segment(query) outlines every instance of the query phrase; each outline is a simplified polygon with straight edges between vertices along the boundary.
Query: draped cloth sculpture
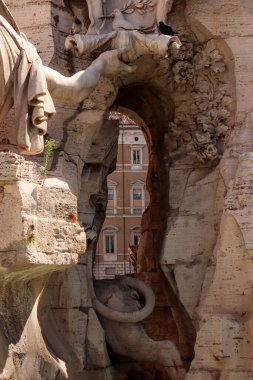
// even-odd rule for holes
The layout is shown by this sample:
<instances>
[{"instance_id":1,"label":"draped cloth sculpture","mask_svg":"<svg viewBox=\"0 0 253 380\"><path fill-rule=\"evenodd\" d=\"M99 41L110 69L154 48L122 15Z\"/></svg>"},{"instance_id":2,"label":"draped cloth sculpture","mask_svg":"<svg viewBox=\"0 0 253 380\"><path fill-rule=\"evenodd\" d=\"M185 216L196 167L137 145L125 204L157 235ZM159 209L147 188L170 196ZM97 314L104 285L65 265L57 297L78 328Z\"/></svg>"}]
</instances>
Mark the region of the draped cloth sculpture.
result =
<instances>
[{"instance_id":1,"label":"draped cloth sculpture","mask_svg":"<svg viewBox=\"0 0 253 380\"><path fill-rule=\"evenodd\" d=\"M48 119L54 115L55 111L54 104L48 91L46 79L41 60L35 48L27 39L24 34L20 33L15 23L2 0L0 0L0 123L4 118L14 103L17 132L17 145L22 154L35 154L40 153L43 149L43 136L46 132ZM8 17L8 21L4 17Z\"/></svg>"},{"instance_id":2,"label":"draped cloth sculpture","mask_svg":"<svg viewBox=\"0 0 253 380\"><path fill-rule=\"evenodd\" d=\"M139 58L144 55L152 55L158 57L168 57L179 50L181 43L178 37L161 34L158 27L160 21L164 21L168 12L170 12L173 4L173 0L121 0L117 1L95 0L87 0L89 12L90 24L86 33L82 33L82 29L77 33L68 36L65 43L66 49L74 49L79 56L98 50L109 49L116 49L128 47L129 51L122 56L125 63L135 62Z\"/></svg>"},{"instance_id":3,"label":"draped cloth sculpture","mask_svg":"<svg viewBox=\"0 0 253 380\"><path fill-rule=\"evenodd\" d=\"M35 154L40 153L43 149L43 136L47 129L47 124L48 120L55 112L53 100L57 100L69 104L77 104L87 98L97 85L101 75L108 76L127 75L136 69L126 64L121 60L125 49L116 49L102 53L98 58L94 60L86 70L81 70L70 77L66 77L54 70L43 65L34 46L29 42L24 34L20 32L15 22L3 0L0 0L0 122L3 121L7 113L14 104L16 118L17 134L17 145L22 154Z\"/></svg>"}]
</instances>

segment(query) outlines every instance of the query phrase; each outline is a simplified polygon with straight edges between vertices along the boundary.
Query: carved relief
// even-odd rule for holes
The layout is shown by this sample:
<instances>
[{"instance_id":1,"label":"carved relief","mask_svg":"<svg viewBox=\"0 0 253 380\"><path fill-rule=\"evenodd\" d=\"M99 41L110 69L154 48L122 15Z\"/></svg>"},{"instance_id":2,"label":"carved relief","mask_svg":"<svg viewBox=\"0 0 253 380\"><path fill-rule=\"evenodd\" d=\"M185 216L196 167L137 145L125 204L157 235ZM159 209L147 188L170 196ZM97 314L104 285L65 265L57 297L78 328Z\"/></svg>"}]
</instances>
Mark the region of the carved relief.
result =
<instances>
[{"instance_id":1,"label":"carved relief","mask_svg":"<svg viewBox=\"0 0 253 380\"><path fill-rule=\"evenodd\" d=\"M136 11L140 14L145 14L149 11L153 11L154 7L154 3L150 0L129 0L124 6L122 12L122 13L126 13L130 14Z\"/></svg>"},{"instance_id":2,"label":"carved relief","mask_svg":"<svg viewBox=\"0 0 253 380\"><path fill-rule=\"evenodd\" d=\"M110 18L106 17L109 15L116 9L125 14L130 16L127 16L127 20L131 22L135 18L136 14L143 15L147 16L141 21L145 27L153 18L153 23L156 19L157 23L160 21L165 21L166 15L171 9L174 0L122 0L118 1L112 0L110 2L105 0L87 0L89 11L89 17L91 21L91 24L86 34L104 34L108 32L107 28L110 23ZM131 15L135 13L133 18ZM107 19L107 22L104 20Z\"/></svg>"},{"instance_id":3,"label":"carved relief","mask_svg":"<svg viewBox=\"0 0 253 380\"><path fill-rule=\"evenodd\" d=\"M88 1L91 24L86 34L75 34L67 37L65 46L67 50L74 48L80 56L99 49L102 50L125 48L128 52L121 58L126 62L132 62L144 54L153 54L161 56L171 55L170 49L178 50L181 44L178 37L160 34L158 28L159 21L161 21L160 17L161 9L169 11L171 7L172 1L158 0L130 0L117 2L115 1L108 2L104 1L97 4Z\"/></svg>"},{"instance_id":4,"label":"carved relief","mask_svg":"<svg viewBox=\"0 0 253 380\"><path fill-rule=\"evenodd\" d=\"M66 37L66 49L74 48L80 56L99 49L99 51L111 49L128 49L122 55L122 60L127 63L133 62L141 56L147 54L151 54L158 58L161 64L161 58L166 58L162 64L164 68L163 75L167 77L169 86L175 100L175 118L169 125L169 139L174 141L169 145L173 147L173 154L183 150L196 157L201 161L213 160L222 156L222 147L226 134L232 125L231 116L231 105L232 101L225 78L227 69L223 54L219 50L214 41L210 40L206 43L197 45L188 38L182 37L182 45L178 37L160 34L158 26L160 20L161 8L166 13L171 10L173 1L157 0L123 0L116 2L98 1L99 8L95 3L91 4L88 0L91 25L86 34L77 34Z\"/></svg>"},{"instance_id":5,"label":"carved relief","mask_svg":"<svg viewBox=\"0 0 253 380\"><path fill-rule=\"evenodd\" d=\"M176 105L175 116L174 120L169 125L170 129L169 134L174 140L174 153L185 147L187 152L198 158L202 162L219 158L222 154L222 144L228 131L232 127L231 116L231 107L232 99L230 95L228 84L224 81L224 74L227 69L224 57L217 48L213 40L211 40L204 44L196 47L191 41L185 39L178 53L176 52L170 62L169 73L169 78L171 89L176 99L180 99Z\"/></svg>"}]
</instances>

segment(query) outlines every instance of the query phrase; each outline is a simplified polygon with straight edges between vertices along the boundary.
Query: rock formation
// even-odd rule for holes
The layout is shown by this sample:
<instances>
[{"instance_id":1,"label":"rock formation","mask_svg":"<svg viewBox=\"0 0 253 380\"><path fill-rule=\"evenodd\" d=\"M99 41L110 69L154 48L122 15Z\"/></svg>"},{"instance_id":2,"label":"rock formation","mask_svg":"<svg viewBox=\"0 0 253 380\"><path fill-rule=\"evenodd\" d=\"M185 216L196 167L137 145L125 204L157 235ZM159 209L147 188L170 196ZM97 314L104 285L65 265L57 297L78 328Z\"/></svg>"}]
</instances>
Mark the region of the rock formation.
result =
<instances>
[{"instance_id":1,"label":"rock formation","mask_svg":"<svg viewBox=\"0 0 253 380\"><path fill-rule=\"evenodd\" d=\"M18 26L36 48L44 66L70 77L94 64L98 58L121 48L116 60L132 68L111 76L102 71L93 90L76 104L67 101L69 94L61 92L63 99L52 94L57 114L49 123L46 138L56 141L47 169L48 174L43 184L43 154L21 157L17 148L17 133L14 115L11 110L0 124L0 189L1 241L0 257L1 269L0 314L0 379L21 380L133 379L139 375L143 379L158 379L181 378L175 364L176 374L168 374L162 364L141 356L141 364L136 363L134 353L127 355L117 348L116 342L106 345L106 325L113 329L113 323L104 320L93 308L92 281L92 266L98 235L102 227L106 208L106 177L115 167L118 131L116 122L108 118L110 109L126 113L141 126L147 141L150 159L147 182L151 202L143 216L136 277L151 286L156 296L155 309L145 323L145 329L151 340L166 341L180 353L189 380L215 379L244 380L253 377L251 348L252 332L251 322L252 186L253 148L251 95L253 78L252 51L253 6L251 1L205 0L109 0L105 1L55 0L41 2L5 0ZM168 24L178 33L175 37L160 35L158 28L159 20Z\"/></svg>"}]
</instances>

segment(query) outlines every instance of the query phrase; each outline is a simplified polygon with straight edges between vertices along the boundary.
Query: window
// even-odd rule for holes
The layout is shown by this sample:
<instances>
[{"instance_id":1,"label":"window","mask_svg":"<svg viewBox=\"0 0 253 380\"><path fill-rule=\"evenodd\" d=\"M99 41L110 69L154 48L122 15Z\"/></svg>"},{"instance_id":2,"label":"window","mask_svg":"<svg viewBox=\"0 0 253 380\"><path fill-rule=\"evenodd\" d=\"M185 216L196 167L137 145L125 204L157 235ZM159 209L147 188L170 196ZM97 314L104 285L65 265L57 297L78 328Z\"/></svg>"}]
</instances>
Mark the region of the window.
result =
<instances>
[{"instance_id":1,"label":"window","mask_svg":"<svg viewBox=\"0 0 253 380\"><path fill-rule=\"evenodd\" d=\"M142 213L142 208L133 208L133 214L136 215L141 215Z\"/></svg>"},{"instance_id":2,"label":"window","mask_svg":"<svg viewBox=\"0 0 253 380\"><path fill-rule=\"evenodd\" d=\"M114 215L114 208L109 208L107 207L106 211L106 215Z\"/></svg>"},{"instance_id":3,"label":"window","mask_svg":"<svg viewBox=\"0 0 253 380\"><path fill-rule=\"evenodd\" d=\"M108 200L114 200L115 198L115 189L113 188L108 188L108 192L107 197Z\"/></svg>"},{"instance_id":4,"label":"window","mask_svg":"<svg viewBox=\"0 0 253 380\"><path fill-rule=\"evenodd\" d=\"M141 231L140 226L136 226L131 229L132 243L134 246L138 246L139 244L140 239L141 235Z\"/></svg>"},{"instance_id":5,"label":"window","mask_svg":"<svg viewBox=\"0 0 253 380\"><path fill-rule=\"evenodd\" d=\"M115 276L115 267L106 267L105 270L105 274L108 275Z\"/></svg>"},{"instance_id":6,"label":"window","mask_svg":"<svg viewBox=\"0 0 253 380\"><path fill-rule=\"evenodd\" d=\"M142 188L133 188L133 200L142 200Z\"/></svg>"},{"instance_id":7,"label":"window","mask_svg":"<svg viewBox=\"0 0 253 380\"><path fill-rule=\"evenodd\" d=\"M140 238L140 234L134 234L133 237L133 244L136 246L140 245L139 244Z\"/></svg>"},{"instance_id":8,"label":"window","mask_svg":"<svg viewBox=\"0 0 253 380\"><path fill-rule=\"evenodd\" d=\"M142 165L142 149L140 148L131 148L132 161L132 165Z\"/></svg>"},{"instance_id":9,"label":"window","mask_svg":"<svg viewBox=\"0 0 253 380\"><path fill-rule=\"evenodd\" d=\"M134 165L140 165L141 163L141 153L140 149L133 149L132 154L133 160L132 160Z\"/></svg>"},{"instance_id":10,"label":"window","mask_svg":"<svg viewBox=\"0 0 253 380\"><path fill-rule=\"evenodd\" d=\"M117 234L118 230L116 227L112 226L107 226L103 231L104 241L103 250L105 254L111 254L116 255L117 251Z\"/></svg>"},{"instance_id":11,"label":"window","mask_svg":"<svg viewBox=\"0 0 253 380\"><path fill-rule=\"evenodd\" d=\"M105 234L105 249L106 253L115 253L115 240L114 235L110 234Z\"/></svg>"},{"instance_id":12,"label":"window","mask_svg":"<svg viewBox=\"0 0 253 380\"><path fill-rule=\"evenodd\" d=\"M107 205L106 214L108 215L112 215L117 213L117 200L116 189L117 183L113 181L109 180L108 179L107 188Z\"/></svg>"},{"instance_id":13,"label":"window","mask_svg":"<svg viewBox=\"0 0 253 380\"><path fill-rule=\"evenodd\" d=\"M145 193L144 189L145 187L145 183L141 181L135 181L131 186L131 213L135 215L138 215L142 214L143 211L145 206Z\"/></svg>"}]
</instances>

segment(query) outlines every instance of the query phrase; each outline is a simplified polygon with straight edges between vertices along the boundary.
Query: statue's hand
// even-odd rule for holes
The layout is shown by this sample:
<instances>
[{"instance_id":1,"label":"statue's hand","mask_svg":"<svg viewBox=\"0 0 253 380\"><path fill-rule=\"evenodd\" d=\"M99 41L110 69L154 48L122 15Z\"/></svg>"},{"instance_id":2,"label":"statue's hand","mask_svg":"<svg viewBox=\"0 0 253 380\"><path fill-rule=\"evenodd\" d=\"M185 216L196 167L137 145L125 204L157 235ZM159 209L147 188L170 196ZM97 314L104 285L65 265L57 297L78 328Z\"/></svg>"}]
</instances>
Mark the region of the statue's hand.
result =
<instances>
[{"instance_id":1,"label":"statue's hand","mask_svg":"<svg viewBox=\"0 0 253 380\"><path fill-rule=\"evenodd\" d=\"M106 76L124 75L130 73L132 73L136 68L136 66L127 64L122 61L122 55L128 51L128 48L124 48L122 49L117 49L105 52L100 55L98 59L104 60L103 61L104 67L103 71L103 75Z\"/></svg>"}]
</instances>

